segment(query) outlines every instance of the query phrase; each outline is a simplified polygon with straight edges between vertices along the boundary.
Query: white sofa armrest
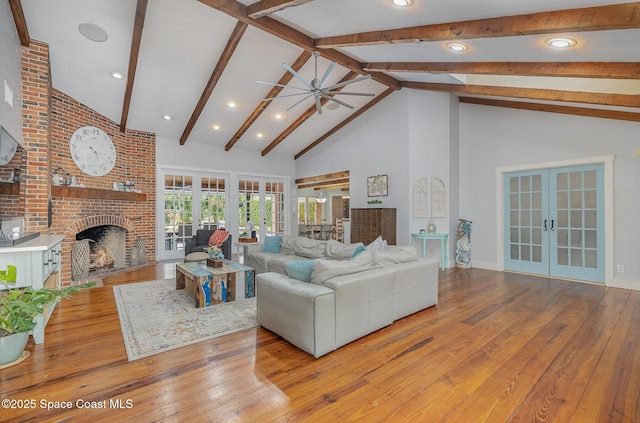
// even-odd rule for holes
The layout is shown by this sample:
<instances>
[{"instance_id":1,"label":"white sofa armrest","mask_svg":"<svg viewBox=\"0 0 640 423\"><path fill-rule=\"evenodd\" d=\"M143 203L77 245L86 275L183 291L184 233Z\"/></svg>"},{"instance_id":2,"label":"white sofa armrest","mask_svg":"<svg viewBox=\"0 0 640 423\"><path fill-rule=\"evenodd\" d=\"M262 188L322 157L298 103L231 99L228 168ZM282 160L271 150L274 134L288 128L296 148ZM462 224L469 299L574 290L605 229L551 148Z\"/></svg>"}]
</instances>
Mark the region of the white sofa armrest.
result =
<instances>
[{"instance_id":1,"label":"white sofa armrest","mask_svg":"<svg viewBox=\"0 0 640 423\"><path fill-rule=\"evenodd\" d=\"M273 272L256 275L257 305L257 321L263 327L279 335L297 347L315 356L316 358L336 349L335 292L327 287L304 282Z\"/></svg>"}]
</instances>

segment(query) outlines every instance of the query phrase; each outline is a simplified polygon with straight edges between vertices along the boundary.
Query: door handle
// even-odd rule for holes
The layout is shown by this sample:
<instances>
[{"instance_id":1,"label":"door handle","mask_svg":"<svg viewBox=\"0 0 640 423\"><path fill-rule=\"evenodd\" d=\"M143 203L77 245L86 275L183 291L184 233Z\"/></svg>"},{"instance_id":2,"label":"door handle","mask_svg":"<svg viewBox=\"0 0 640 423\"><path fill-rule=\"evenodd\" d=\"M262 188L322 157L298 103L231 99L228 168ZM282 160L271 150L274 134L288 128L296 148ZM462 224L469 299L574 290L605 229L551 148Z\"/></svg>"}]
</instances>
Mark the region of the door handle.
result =
<instances>
[{"instance_id":1,"label":"door handle","mask_svg":"<svg viewBox=\"0 0 640 423\"><path fill-rule=\"evenodd\" d=\"M552 218L551 223L551 228L550 226L551 231L555 231L554 225L554 221Z\"/></svg>"},{"instance_id":2,"label":"door handle","mask_svg":"<svg viewBox=\"0 0 640 423\"><path fill-rule=\"evenodd\" d=\"M544 225L543 229L544 231L548 231L547 224L547 219L544 220Z\"/></svg>"}]
</instances>

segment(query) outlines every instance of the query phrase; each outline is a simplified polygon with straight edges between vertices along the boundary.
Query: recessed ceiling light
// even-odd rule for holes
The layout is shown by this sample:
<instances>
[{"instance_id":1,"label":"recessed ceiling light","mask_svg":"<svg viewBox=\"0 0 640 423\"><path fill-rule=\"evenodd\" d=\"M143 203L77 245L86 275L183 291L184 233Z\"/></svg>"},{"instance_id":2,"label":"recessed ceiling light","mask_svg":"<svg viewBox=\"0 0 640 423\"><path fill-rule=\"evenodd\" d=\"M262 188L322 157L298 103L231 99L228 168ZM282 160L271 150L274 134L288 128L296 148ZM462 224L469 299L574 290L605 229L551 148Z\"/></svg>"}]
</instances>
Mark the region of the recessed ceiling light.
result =
<instances>
[{"instance_id":1,"label":"recessed ceiling light","mask_svg":"<svg viewBox=\"0 0 640 423\"><path fill-rule=\"evenodd\" d=\"M466 44L460 43L449 43L445 46L449 49L456 52L465 51L469 49L469 48Z\"/></svg>"},{"instance_id":2,"label":"recessed ceiling light","mask_svg":"<svg viewBox=\"0 0 640 423\"><path fill-rule=\"evenodd\" d=\"M110 71L110 76L114 78L115 79L121 80L124 79L124 74L120 73L122 72L113 71L111 73Z\"/></svg>"},{"instance_id":3,"label":"recessed ceiling light","mask_svg":"<svg viewBox=\"0 0 640 423\"><path fill-rule=\"evenodd\" d=\"M413 4L413 0L390 0L393 5L400 7L407 7L412 5Z\"/></svg>"},{"instance_id":4,"label":"recessed ceiling light","mask_svg":"<svg viewBox=\"0 0 640 423\"><path fill-rule=\"evenodd\" d=\"M230 109L235 109L239 107L239 104L235 101L231 101L227 102L227 107Z\"/></svg>"},{"instance_id":5,"label":"recessed ceiling light","mask_svg":"<svg viewBox=\"0 0 640 423\"><path fill-rule=\"evenodd\" d=\"M78 27L79 32L88 39L95 42L103 42L108 39L108 35L106 31L97 25L92 23L81 23Z\"/></svg>"},{"instance_id":6,"label":"recessed ceiling light","mask_svg":"<svg viewBox=\"0 0 640 423\"><path fill-rule=\"evenodd\" d=\"M265 135L261 132L258 132L256 135L257 138L263 138L264 136Z\"/></svg>"},{"instance_id":7,"label":"recessed ceiling light","mask_svg":"<svg viewBox=\"0 0 640 423\"><path fill-rule=\"evenodd\" d=\"M167 120L171 120L174 118L170 115L163 115L163 119Z\"/></svg>"},{"instance_id":8,"label":"recessed ceiling light","mask_svg":"<svg viewBox=\"0 0 640 423\"><path fill-rule=\"evenodd\" d=\"M552 38L545 40L545 43L551 47L556 48L567 48L575 46L577 44L576 40L570 38L562 37L555 37L557 38Z\"/></svg>"},{"instance_id":9,"label":"recessed ceiling light","mask_svg":"<svg viewBox=\"0 0 640 423\"><path fill-rule=\"evenodd\" d=\"M216 131L221 129L221 126L218 124L213 124L212 127L212 129L216 130Z\"/></svg>"},{"instance_id":10,"label":"recessed ceiling light","mask_svg":"<svg viewBox=\"0 0 640 423\"><path fill-rule=\"evenodd\" d=\"M286 114L282 112L275 112L270 116L275 120L283 120L286 116Z\"/></svg>"}]
</instances>

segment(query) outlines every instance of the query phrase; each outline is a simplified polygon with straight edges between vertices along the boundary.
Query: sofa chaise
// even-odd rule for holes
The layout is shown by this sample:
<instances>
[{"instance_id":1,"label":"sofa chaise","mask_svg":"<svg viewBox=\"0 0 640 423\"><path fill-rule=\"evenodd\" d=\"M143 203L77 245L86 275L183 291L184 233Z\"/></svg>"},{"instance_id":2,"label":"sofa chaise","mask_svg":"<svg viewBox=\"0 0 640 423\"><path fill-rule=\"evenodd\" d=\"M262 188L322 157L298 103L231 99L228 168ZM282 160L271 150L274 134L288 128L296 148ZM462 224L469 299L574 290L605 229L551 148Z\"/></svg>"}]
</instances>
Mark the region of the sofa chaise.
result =
<instances>
[{"instance_id":1,"label":"sofa chaise","mask_svg":"<svg viewBox=\"0 0 640 423\"><path fill-rule=\"evenodd\" d=\"M414 246L389 247L388 251L366 250L352 258L339 260L325 257L311 259L298 256L283 258L271 253L261 256L260 264L266 265L267 273L260 273L256 268L257 312L257 321L263 327L279 335L294 345L317 358L353 341L388 325L400 318L438 304L438 281L439 261L435 259L419 259ZM309 271L301 277L299 270L291 273L291 269L306 267ZM286 272L272 271L283 266Z\"/></svg>"}]
</instances>

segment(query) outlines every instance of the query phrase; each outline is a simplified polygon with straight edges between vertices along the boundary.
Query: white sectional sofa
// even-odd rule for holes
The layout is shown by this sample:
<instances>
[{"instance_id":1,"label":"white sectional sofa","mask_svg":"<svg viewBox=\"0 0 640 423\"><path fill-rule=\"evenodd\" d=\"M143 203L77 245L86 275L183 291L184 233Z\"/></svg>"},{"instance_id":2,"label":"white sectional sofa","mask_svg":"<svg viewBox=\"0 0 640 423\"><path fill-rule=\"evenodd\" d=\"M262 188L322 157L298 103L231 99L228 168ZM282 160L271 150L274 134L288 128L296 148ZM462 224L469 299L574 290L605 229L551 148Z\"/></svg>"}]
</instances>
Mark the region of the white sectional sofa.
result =
<instances>
[{"instance_id":1,"label":"white sectional sofa","mask_svg":"<svg viewBox=\"0 0 640 423\"><path fill-rule=\"evenodd\" d=\"M408 247L389 247L389 251L376 251L366 250L354 257L340 260L324 257L313 259L288 254L278 257L277 253L249 252L249 257L245 254L245 264L256 268L257 312L257 321L263 327L281 336L289 342L317 358L361 337L386 326L398 319L437 304L438 300L438 279L439 261L434 259L419 259L415 248ZM308 261L296 264L312 268L308 282L287 275L287 261ZM273 271L283 268L284 272ZM287 243L292 239L282 240Z\"/></svg>"}]
</instances>

